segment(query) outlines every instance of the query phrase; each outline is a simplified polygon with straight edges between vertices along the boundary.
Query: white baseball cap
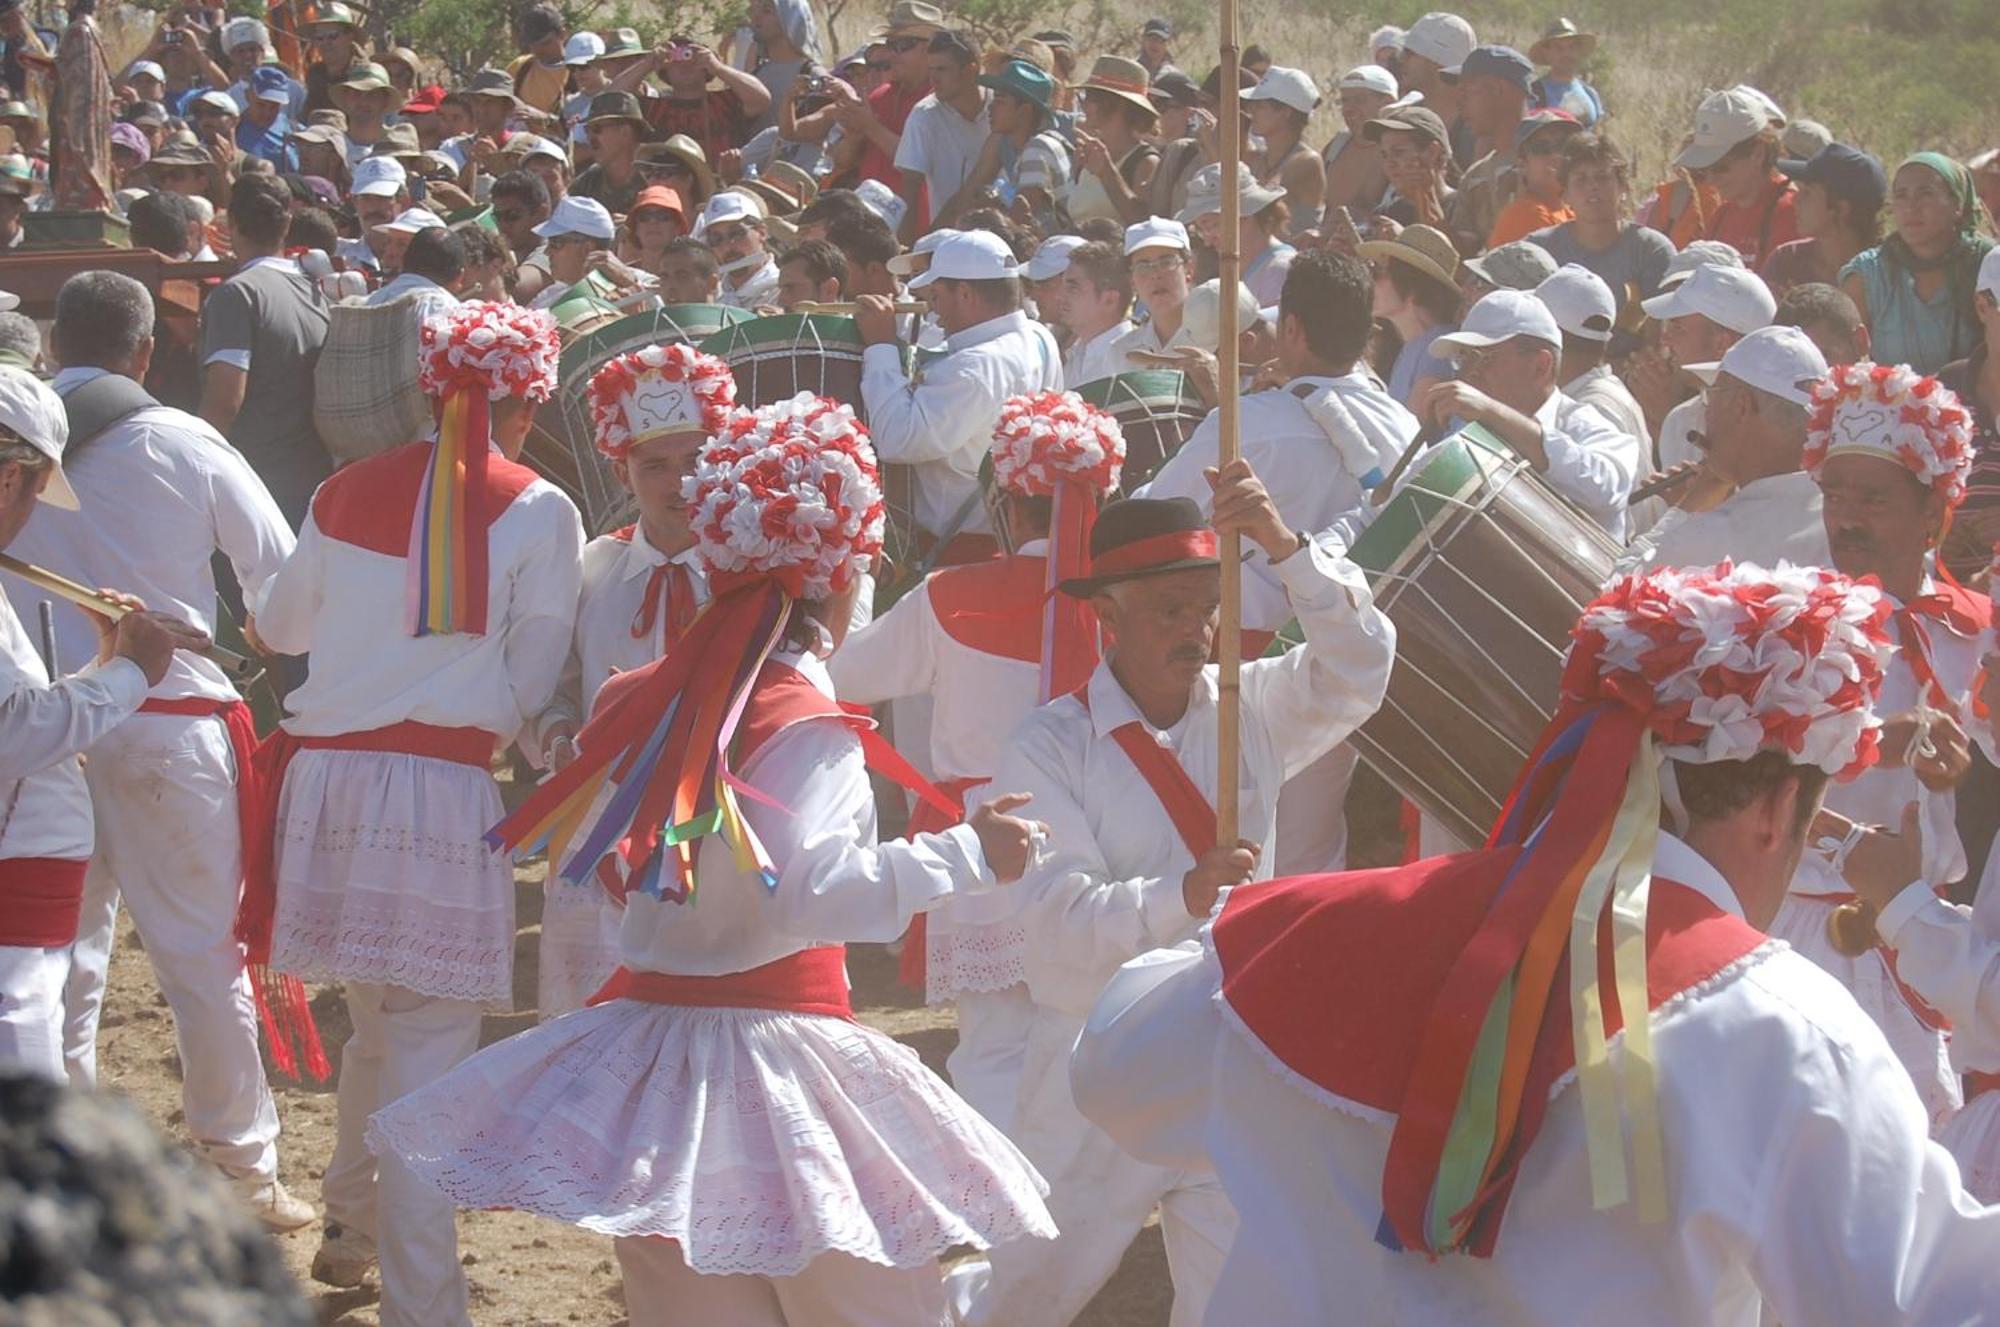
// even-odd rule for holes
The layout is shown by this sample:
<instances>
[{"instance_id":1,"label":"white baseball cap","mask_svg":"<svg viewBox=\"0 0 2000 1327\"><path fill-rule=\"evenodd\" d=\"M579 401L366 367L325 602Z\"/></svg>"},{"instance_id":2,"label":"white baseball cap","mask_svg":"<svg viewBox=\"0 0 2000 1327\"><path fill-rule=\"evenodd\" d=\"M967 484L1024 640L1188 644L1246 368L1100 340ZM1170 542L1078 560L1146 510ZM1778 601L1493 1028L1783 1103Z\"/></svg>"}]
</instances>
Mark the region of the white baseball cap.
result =
<instances>
[{"instance_id":1,"label":"white baseball cap","mask_svg":"<svg viewBox=\"0 0 2000 1327\"><path fill-rule=\"evenodd\" d=\"M239 46L254 44L261 48L268 45L268 33L264 24L253 18L245 16L229 20L223 27L222 42L224 51L232 51Z\"/></svg>"},{"instance_id":2,"label":"white baseball cap","mask_svg":"<svg viewBox=\"0 0 2000 1327\"><path fill-rule=\"evenodd\" d=\"M197 107L202 107L233 116L240 116L241 110L233 98L225 92L212 89L201 93L192 99L188 106L190 113Z\"/></svg>"},{"instance_id":3,"label":"white baseball cap","mask_svg":"<svg viewBox=\"0 0 2000 1327\"><path fill-rule=\"evenodd\" d=\"M1019 276L1021 271L1010 249L997 235L985 230L971 230L955 235L934 250L930 267L908 283L911 289L924 288L941 279L970 280L990 280Z\"/></svg>"},{"instance_id":4,"label":"white baseball cap","mask_svg":"<svg viewBox=\"0 0 2000 1327\"><path fill-rule=\"evenodd\" d=\"M1155 247L1170 247L1185 253L1191 253L1191 243L1187 229L1181 222L1163 217L1150 217L1127 227L1124 236L1124 252L1128 257L1144 248Z\"/></svg>"},{"instance_id":5,"label":"white baseball cap","mask_svg":"<svg viewBox=\"0 0 2000 1327\"><path fill-rule=\"evenodd\" d=\"M603 55L606 49L604 39L595 32L581 31L571 35L563 46L563 63L572 66L588 65Z\"/></svg>"},{"instance_id":6,"label":"white baseball cap","mask_svg":"<svg viewBox=\"0 0 2000 1327\"><path fill-rule=\"evenodd\" d=\"M766 219L754 197L732 190L725 190L710 197L701 210L694 232L697 237L704 235L712 226L735 222L761 223Z\"/></svg>"},{"instance_id":7,"label":"white baseball cap","mask_svg":"<svg viewBox=\"0 0 2000 1327\"><path fill-rule=\"evenodd\" d=\"M127 75L128 79L145 76L149 76L164 83L166 79L165 71L159 63L148 60L142 60L134 63L129 69Z\"/></svg>"},{"instance_id":8,"label":"white baseball cap","mask_svg":"<svg viewBox=\"0 0 2000 1327\"><path fill-rule=\"evenodd\" d=\"M413 235L422 230L444 228L446 223L434 213L421 207L413 207L402 212L391 221L383 224L375 229Z\"/></svg>"},{"instance_id":9,"label":"white baseball cap","mask_svg":"<svg viewBox=\"0 0 2000 1327\"><path fill-rule=\"evenodd\" d=\"M79 502L60 464L69 433L66 411L60 398L32 374L14 367L0 367L0 427L8 429L54 463L50 477L39 498L55 508L77 511Z\"/></svg>"},{"instance_id":10,"label":"white baseball cap","mask_svg":"<svg viewBox=\"0 0 2000 1327\"><path fill-rule=\"evenodd\" d=\"M1549 310L1563 333L1584 339L1603 342L1611 339L1616 317L1616 301L1608 284L1594 272L1578 264L1565 264L1536 287L1533 293Z\"/></svg>"},{"instance_id":11,"label":"white baseball cap","mask_svg":"<svg viewBox=\"0 0 2000 1327\"><path fill-rule=\"evenodd\" d=\"M1182 327L1188 340L1195 345L1212 353L1218 350L1221 338L1222 285L1219 279L1211 279L1196 286L1189 294L1183 313ZM1240 332L1254 327L1263 314L1255 296L1239 282L1237 286L1237 327Z\"/></svg>"},{"instance_id":12,"label":"white baseball cap","mask_svg":"<svg viewBox=\"0 0 2000 1327\"><path fill-rule=\"evenodd\" d=\"M1783 123L1783 117L1767 97L1748 88L1733 88L1706 96L1698 107L1692 142L1676 157L1676 165L1686 169L1705 169L1714 165L1733 148L1771 127Z\"/></svg>"},{"instance_id":13,"label":"white baseball cap","mask_svg":"<svg viewBox=\"0 0 2000 1327\"><path fill-rule=\"evenodd\" d=\"M0 312L8 312L17 309L21 302L20 296L12 291L0 290Z\"/></svg>"},{"instance_id":14,"label":"white baseball cap","mask_svg":"<svg viewBox=\"0 0 2000 1327\"><path fill-rule=\"evenodd\" d=\"M1434 353L1444 358L1455 359L1458 353L1468 350L1484 349L1522 336L1539 340L1559 350L1561 345L1561 331L1550 309L1532 292L1503 289L1489 293L1472 306L1457 331L1438 337L1432 344Z\"/></svg>"},{"instance_id":15,"label":"white baseball cap","mask_svg":"<svg viewBox=\"0 0 2000 1327\"><path fill-rule=\"evenodd\" d=\"M1370 36L1368 47L1371 54L1384 49L1401 50L1406 38L1406 33L1403 28L1393 25L1385 25L1376 29Z\"/></svg>"},{"instance_id":16,"label":"white baseball cap","mask_svg":"<svg viewBox=\"0 0 2000 1327\"><path fill-rule=\"evenodd\" d=\"M571 194L564 197L556 206L548 219L534 228L533 233L546 239L575 234L610 242L615 236L615 227L610 214L599 201Z\"/></svg>"},{"instance_id":17,"label":"white baseball cap","mask_svg":"<svg viewBox=\"0 0 2000 1327\"><path fill-rule=\"evenodd\" d=\"M1244 100L1272 100L1277 101L1302 114L1309 115L1318 107L1320 100L1319 88L1310 76L1301 69L1272 65L1256 86L1244 95Z\"/></svg>"},{"instance_id":18,"label":"white baseball cap","mask_svg":"<svg viewBox=\"0 0 2000 1327\"><path fill-rule=\"evenodd\" d=\"M1392 97L1399 96L1400 89L1398 81L1393 73L1380 65L1364 64L1353 68L1340 75L1335 85L1336 92L1350 90L1369 91Z\"/></svg>"},{"instance_id":19,"label":"white baseball cap","mask_svg":"<svg viewBox=\"0 0 2000 1327\"><path fill-rule=\"evenodd\" d=\"M1044 240L1036 249L1022 274L1030 281L1046 281L1062 275L1068 268L1071 255L1088 242L1083 236L1072 234L1059 234Z\"/></svg>"},{"instance_id":20,"label":"white baseball cap","mask_svg":"<svg viewBox=\"0 0 2000 1327\"><path fill-rule=\"evenodd\" d=\"M1761 278L1744 269L1707 265L1698 268L1683 284L1641 303L1646 314L1659 320L1698 314L1721 326L1745 335L1769 325L1776 314L1776 300Z\"/></svg>"},{"instance_id":21,"label":"white baseball cap","mask_svg":"<svg viewBox=\"0 0 2000 1327\"><path fill-rule=\"evenodd\" d=\"M897 230L907 208L905 201L879 179L869 178L861 181L855 188L855 192L865 206L889 227L892 234Z\"/></svg>"},{"instance_id":22,"label":"white baseball cap","mask_svg":"<svg viewBox=\"0 0 2000 1327\"><path fill-rule=\"evenodd\" d=\"M351 172L350 196L393 196L407 187L407 171L395 158L388 156L370 156L356 163Z\"/></svg>"},{"instance_id":23,"label":"white baseball cap","mask_svg":"<svg viewBox=\"0 0 2000 1327\"><path fill-rule=\"evenodd\" d=\"M1829 368L1818 346L1802 331L1795 327L1769 326L1750 333L1730 347L1718 362L1686 365L1688 371L1710 387L1724 373L1752 387L1803 406L1809 405L1813 386L1827 376Z\"/></svg>"},{"instance_id":24,"label":"white baseball cap","mask_svg":"<svg viewBox=\"0 0 2000 1327\"><path fill-rule=\"evenodd\" d=\"M918 238L907 252L890 259L885 265L890 274L909 277L918 271L917 259L929 257L945 242L964 232L953 228L945 227L930 231Z\"/></svg>"},{"instance_id":25,"label":"white baseball cap","mask_svg":"<svg viewBox=\"0 0 2000 1327\"><path fill-rule=\"evenodd\" d=\"M1444 69L1456 69L1478 44L1473 27L1464 18L1448 12L1434 11L1424 15L1404 33L1402 51L1429 59Z\"/></svg>"},{"instance_id":26,"label":"white baseball cap","mask_svg":"<svg viewBox=\"0 0 2000 1327\"><path fill-rule=\"evenodd\" d=\"M519 161L523 163L536 156L547 156L568 164L569 157L565 147L543 136L525 134L509 140L508 147L519 151Z\"/></svg>"},{"instance_id":27,"label":"white baseball cap","mask_svg":"<svg viewBox=\"0 0 2000 1327\"><path fill-rule=\"evenodd\" d=\"M1660 281L1661 292L1680 284L1702 266L1719 266L1739 269L1745 267L1741 253L1731 245L1724 242L1711 240L1695 240L1671 258Z\"/></svg>"},{"instance_id":28,"label":"white baseball cap","mask_svg":"<svg viewBox=\"0 0 2000 1327\"><path fill-rule=\"evenodd\" d=\"M1975 287L1975 291L1987 293L2000 301L2000 248L1988 250L1978 270Z\"/></svg>"}]
</instances>

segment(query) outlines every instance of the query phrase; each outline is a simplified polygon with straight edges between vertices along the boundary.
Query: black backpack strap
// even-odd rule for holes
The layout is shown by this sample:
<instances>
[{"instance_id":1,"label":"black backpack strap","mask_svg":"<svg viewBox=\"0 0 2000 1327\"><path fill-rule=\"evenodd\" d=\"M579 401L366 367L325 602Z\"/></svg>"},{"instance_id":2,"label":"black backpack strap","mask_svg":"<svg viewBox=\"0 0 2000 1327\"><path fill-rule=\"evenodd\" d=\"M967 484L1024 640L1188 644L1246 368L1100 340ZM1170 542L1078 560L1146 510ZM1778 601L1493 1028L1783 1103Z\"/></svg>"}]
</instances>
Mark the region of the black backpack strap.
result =
<instances>
[{"instance_id":1,"label":"black backpack strap","mask_svg":"<svg viewBox=\"0 0 2000 1327\"><path fill-rule=\"evenodd\" d=\"M70 430L64 460L71 463L83 448L114 426L134 414L159 404L140 384L120 374L106 372L75 387L62 396Z\"/></svg>"}]
</instances>

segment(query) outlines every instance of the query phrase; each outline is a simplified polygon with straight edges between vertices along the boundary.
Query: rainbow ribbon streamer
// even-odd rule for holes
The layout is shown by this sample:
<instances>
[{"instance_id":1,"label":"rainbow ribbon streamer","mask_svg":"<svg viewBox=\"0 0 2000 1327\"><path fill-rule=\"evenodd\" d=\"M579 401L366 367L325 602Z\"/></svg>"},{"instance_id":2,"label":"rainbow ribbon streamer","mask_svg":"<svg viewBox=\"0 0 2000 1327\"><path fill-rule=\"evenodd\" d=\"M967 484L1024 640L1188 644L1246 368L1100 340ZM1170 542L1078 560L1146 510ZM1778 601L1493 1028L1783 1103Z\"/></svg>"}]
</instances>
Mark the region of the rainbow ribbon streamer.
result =
<instances>
[{"instance_id":1,"label":"rainbow ribbon streamer","mask_svg":"<svg viewBox=\"0 0 2000 1327\"><path fill-rule=\"evenodd\" d=\"M1594 1205L1601 1211L1636 1199L1642 1221L1665 1218L1665 1172L1646 976L1646 907L1658 830L1659 758L1653 739L1631 713L1600 707L1553 723L1504 806L1487 847L1520 847L1454 982L1441 994L1402 1110L1384 1182L1385 1215L1377 1240L1389 1246L1490 1255L1519 1164L1538 1131L1567 1037L1574 1056L1585 1119ZM1626 1041L1619 1065L1611 1061L1609 1015L1620 1014ZM1613 978L1607 993L1600 966L1600 930L1610 934ZM1624 1142L1628 1126L1634 1157L1628 1172ZM1454 1031L1477 1029L1467 1049Z\"/></svg>"},{"instance_id":2,"label":"rainbow ribbon streamer","mask_svg":"<svg viewBox=\"0 0 2000 1327\"><path fill-rule=\"evenodd\" d=\"M484 504L490 443L489 403L483 391L463 388L447 398L440 408L438 434L415 508L406 563L407 628L412 636L485 633L487 611L486 525Z\"/></svg>"},{"instance_id":3,"label":"rainbow ribbon streamer","mask_svg":"<svg viewBox=\"0 0 2000 1327\"><path fill-rule=\"evenodd\" d=\"M739 793L758 796L730 770L730 751L758 674L782 639L793 598L776 580L761 579L716 594L663 659L633 674L578 735L579 756L485 835L489 845L524 855L547 849L562 879L579 884L605 867L630 890L685 903L695 901L695 851L704 838L721 835L740 869L775 889L778 874L739 806Z\"/></svg>"}]
</instances>

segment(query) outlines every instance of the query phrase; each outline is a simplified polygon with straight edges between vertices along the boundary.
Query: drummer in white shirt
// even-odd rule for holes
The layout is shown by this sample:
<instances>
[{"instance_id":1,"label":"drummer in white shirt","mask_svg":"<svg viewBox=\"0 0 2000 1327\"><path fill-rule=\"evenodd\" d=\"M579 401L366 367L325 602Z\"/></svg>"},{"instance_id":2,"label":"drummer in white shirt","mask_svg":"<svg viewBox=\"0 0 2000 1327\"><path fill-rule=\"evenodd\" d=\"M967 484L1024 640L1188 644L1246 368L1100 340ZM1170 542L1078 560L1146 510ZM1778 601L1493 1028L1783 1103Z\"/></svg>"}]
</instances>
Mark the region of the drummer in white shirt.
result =
<instances>
[{"instance_id":1,"label":"drummer in white shirt","mask_svg":"<svg viewBox=\"0 0 2000 1327\"><path fill-rule=\"evenodd\" d=\"M865 346L861 389L875 446L882 462L910 465L914 476L916 522L921 543L947 542L941 565L980 559L998 550L981 503L978 473L1005 401L1012 396L1062 389L1061 359L1051 332L1023 312L1020 268L1004 242L993 233L975 230L956 234L933 250L929 267L911 281L911 290L924 290L947 336L945 354L906 374L897 342L894 304L880 296L859 296L854 321Z\"/></svg>"},{"instance_id":2,"label":"drummer in white shirt","mask_svg":"<svg viewBox=\"0 0 2000 1327\"><path fill-rule=\"evenodd\" d=\"M1126 259L1114 244L1091 241L1070 252L1062 278L1066 324L1074 338L1064 360L1064 381L1071 388L1134 370L1119 343L1134 331L1134 325L1126 315L1133 298L1133 279Z\"/></svg>"},{"instance_id":3,"label":"drummer in white shirt","mask_svg":"<svg viewBox=\"0 0 2000 1327\"><path fill-rule=\"evenodd\" d=\"M1734 489L1722 502L1705 512L1671 511L1627 550L1620 571L1653 565L1707 565L1724 558L1771 567L1782 561L1811 566L1832 565L1822 520L1820 489L1801 468L1811 388L1829 371L1821 352L1801 329L1768 326L1736 342L1716 364L1688 365L1691 372L1711 385L1704 392L1708 429L1704 436L1705 469Z\"/></svg>"},{"instance_id":4,"label":"drummer in white shirt","mask_svg":"<svg viewBox=\"0 0 2000 1327\"><path fill-rule=\"evenodd\" d=\"M1342 514L1362 506L1367 489L1389 472L1420 431L1417 419L1383 387L1361 360L1372 323L1373 284L1367 266L1358 259L1329 250L1301 255L1288 273L1278 317L1277 358L1286 385L1243 397L1240 431L1242 455L1265 481L1284 520L1295 529L1324 531ZM1340 869L1345 865L1346 827L1343 806L1354 762L1352 749L1342 744L1287 781L1278 804L1276 842L1268 847L1277 874ZM1247 638L1246 657L1254 657L1295 614L1278 571L1254 547L1246 546L1242 564L1242 621ZM1205 472L1218 465L1219 415L1213 411L1143 490L1149 498L1189 497L1209 515L1213 494Z\"/></svg>"},{"instance_id":5,"label":"drummer in white shirt","mask_svg":"<svg viewBox=\"0 0 2000 1327\"><path fill-rule=\"evenodd\" d=\"M1134 355L1163 355L1189 342L1183 323L1184 310L1193 284L1194 270L1191 243L1186 227L1179 221L1154 217L1131 225L1125 230L1125 257L1131 286L1147 317L1114 343L1115 353L1126 361L1118 373L1158 367Z\"/></svg>"},{"instance_id":6,"label":"drummer in white shirt","mask_svg":"<svg viewBox=\"0 0 2000 1327\"><path fill-rule=\"evenodd\" d=\"M1436 339L1433 352L1457 363L1460 377L1433 386L1425 399L1425 411L1440 424L1454 419L1482 424L1523 457L1556 490L1574 502L1618 540L1625 538L1625 506L1641 463L1639 442L1595 407L1577 402L1557 388L1563 334L1550 311L1533 293L1499 289L1472 305L1458 331Z\"/></svg>"}]
</instances>

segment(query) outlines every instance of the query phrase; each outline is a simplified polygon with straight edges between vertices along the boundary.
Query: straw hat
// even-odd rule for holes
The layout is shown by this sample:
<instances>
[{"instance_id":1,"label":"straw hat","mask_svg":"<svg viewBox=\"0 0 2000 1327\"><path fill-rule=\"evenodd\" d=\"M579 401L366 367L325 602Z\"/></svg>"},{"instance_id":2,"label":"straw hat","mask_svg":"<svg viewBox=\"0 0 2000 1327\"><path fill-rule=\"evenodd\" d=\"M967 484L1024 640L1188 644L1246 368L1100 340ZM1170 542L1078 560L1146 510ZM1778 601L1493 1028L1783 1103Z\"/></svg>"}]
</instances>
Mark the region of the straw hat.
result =
<instances>
[{"instance_id":1,"label":"straw hat","mask_svg":"<svg viewBox=\"0 0 2000 1327\"><path fill-rule=\"evenodd\" d=\"M1596 34L1583 31L1570 18L1562 17L1551 22L1528 52L1529 59L1538 65L1550 64L1546 51L1553 42L1568 40L1576 42L1581 49L1581 58L1587 58L1595 50L1599 39Z\"/></svg>"},{"instance_id":2,"label":"straw hat","mask_svg":"<svg viewBox=\"0 0 2000 1327\"><path fill-rule=\"evenodd\" d=\"M1150 115L1157 116L1157 109L1148 96L1151 76L1143 65L1133 59L1104 54L1096 59L1088 76L1082 84L1074 85L1080 90L1095 90L1112 95L1142 109Z\"/></svg>"},{"instance_id":3,"label":"straw hat","mask_svg":"<svg viewBox=\"0 0 2000 1327\"><path fill-rule=\"evenodd\" d=\"M1450 287L1455 288L1459 257L1452 240L1441 231L1427 225L1412 225L1391 239L1365 241L1356 248L1359 257L1400 262Z\"/></svg>"},{"instance_id":4,"label":"straw hat","mask_svg":"<svg viewBox=\"0 0 2000 1327\"><path fill-rule=\"evenodd\" d=\"M903 37L927 37L945 29L945 16L937 6L918 0L898 0L885 23L874 30L869 39L871 44Z\"/></svg>"}]
</instances>

